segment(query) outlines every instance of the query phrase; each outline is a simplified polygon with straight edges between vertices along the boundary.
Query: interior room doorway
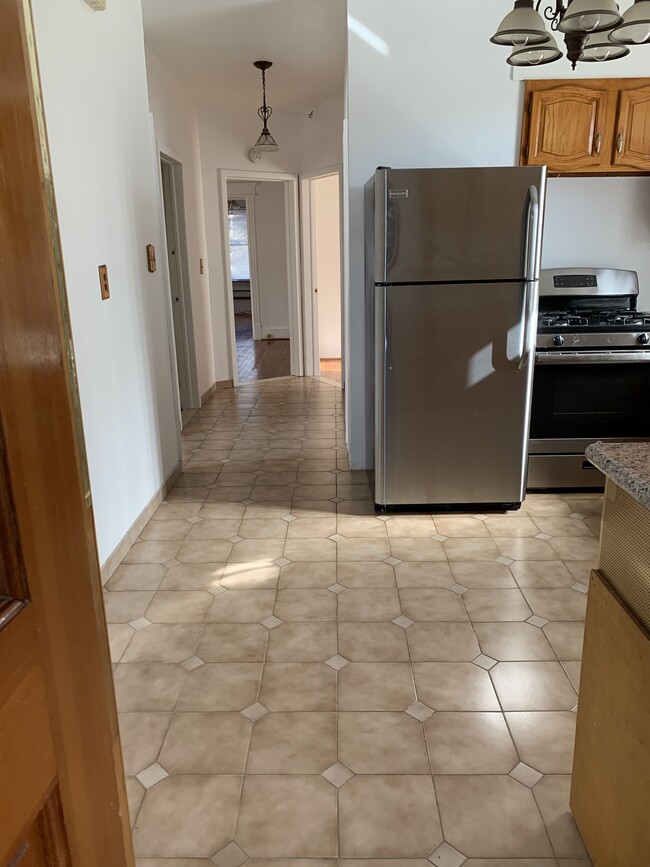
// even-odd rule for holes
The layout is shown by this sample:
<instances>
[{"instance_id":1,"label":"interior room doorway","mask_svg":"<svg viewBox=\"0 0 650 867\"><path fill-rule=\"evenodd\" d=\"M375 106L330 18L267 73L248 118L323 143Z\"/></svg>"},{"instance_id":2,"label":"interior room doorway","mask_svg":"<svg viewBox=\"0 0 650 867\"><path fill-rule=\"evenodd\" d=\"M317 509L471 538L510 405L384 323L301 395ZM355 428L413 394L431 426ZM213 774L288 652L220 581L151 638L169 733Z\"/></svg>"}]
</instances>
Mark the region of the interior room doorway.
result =
<instances>
[{"instance_id":1,"label":"interior room doorway","mask_svg":"<svg viewBox=\"0 0 650 867\"><path fill-rule=\"evenodd\" d=\"M189 274L185 226L182 165L168 156L161 154L161 174L167 268L171 301L173 354L175 358L180 408L183 415L200 406L196 368Z\"/></svg>"},{"instance_id":2,"label":"interior room doorway","mask_svg":"<svg viewBox=\"0 0 650 867\"><path fill-rule=\"evenodd\" d=\"M302 338L299 275L299 256L297 222L297 178L293 176L246 172L236 176L221 172L221 189L224 218L224 275L226 280L231 336L231 360L234 384L293 375L302 375Z\"/></svg>"},{"instance_id":3,"label":"interior room doorway","mask_svg":"<svg viewBox=\"0 0 650 867\"><path fill-rule=\"evenodd\" d=\"M342 291L341 175L339 167L301 175L302 230L303 234L303 278L306 289L305 306L306 332L310 338L306 353L308 374L319 376L343 384Z\"/></svg>"}]
</instances>

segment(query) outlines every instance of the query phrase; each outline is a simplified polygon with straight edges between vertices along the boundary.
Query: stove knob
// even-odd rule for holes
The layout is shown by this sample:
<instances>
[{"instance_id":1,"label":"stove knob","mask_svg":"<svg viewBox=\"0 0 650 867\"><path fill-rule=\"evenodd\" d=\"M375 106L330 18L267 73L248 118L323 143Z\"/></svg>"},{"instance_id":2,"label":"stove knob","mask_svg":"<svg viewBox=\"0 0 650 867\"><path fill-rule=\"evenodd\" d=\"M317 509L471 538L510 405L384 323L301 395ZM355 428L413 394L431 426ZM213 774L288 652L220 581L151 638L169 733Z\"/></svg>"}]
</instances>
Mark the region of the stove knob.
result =
<instances>
[{"instance_id":1,"label":"stove knob","mask_svg":"<svg viewBox=\"0 0 650 867\"><path fill-rule=\"evenodd\" d=\"M650 337L647 333L643 333L638 336L637 341L639 344L646 345L650 342Z\"/></svg>"},{"instance_id":2,"label":"stove knob","mask_svg":"<svg viewBox=\"0 0 650 867\"><path fill-rule=\"evenodd\" d=\"M553 339L553 344L557 347L561 347L564 343L564 337L561 335L555 335Z\"/></svg>"}]
</instances>

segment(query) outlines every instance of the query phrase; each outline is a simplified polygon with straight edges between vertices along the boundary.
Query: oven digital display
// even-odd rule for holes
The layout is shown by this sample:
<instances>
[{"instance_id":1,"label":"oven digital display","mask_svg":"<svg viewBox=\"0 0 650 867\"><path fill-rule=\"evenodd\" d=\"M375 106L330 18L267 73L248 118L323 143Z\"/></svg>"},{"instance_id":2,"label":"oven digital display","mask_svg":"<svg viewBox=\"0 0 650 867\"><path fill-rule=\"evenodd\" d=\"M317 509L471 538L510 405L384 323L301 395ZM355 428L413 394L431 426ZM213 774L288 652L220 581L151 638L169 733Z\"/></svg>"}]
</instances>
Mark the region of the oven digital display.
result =
<instances>
[{"instance_id":1,"label":"oven digital display","mask_svg":"<svg viewBox=\"0 0 650 867\"><path fill-rule=\"evenodd\" d=\"M554 287L563 289L574 288L597 288L598 284L596 275L556 275L553 277Z\"/></svg>"}]
</instances>

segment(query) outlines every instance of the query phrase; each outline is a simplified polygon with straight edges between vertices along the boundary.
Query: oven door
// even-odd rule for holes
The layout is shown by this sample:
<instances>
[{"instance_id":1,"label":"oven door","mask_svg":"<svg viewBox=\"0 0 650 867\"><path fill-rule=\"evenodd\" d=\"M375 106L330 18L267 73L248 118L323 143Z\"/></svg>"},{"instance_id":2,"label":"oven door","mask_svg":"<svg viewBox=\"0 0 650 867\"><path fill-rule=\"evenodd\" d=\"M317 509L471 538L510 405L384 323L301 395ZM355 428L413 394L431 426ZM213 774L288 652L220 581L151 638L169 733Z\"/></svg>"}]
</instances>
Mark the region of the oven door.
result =
<instances>
[{"instance_id":1,"label":"oven door","mask_svg":"<svg viewBox=\"0 0 650 867\"><path fill-rule=\"evenodd\" d=\"M604 485L604 477L585 457L585 447L596 441L630 441L650 439L650 351L586 352L551 352L537 352L534 378L529 449L528 489L572 488L599 489Z\"/></svg>"}]
</instances>

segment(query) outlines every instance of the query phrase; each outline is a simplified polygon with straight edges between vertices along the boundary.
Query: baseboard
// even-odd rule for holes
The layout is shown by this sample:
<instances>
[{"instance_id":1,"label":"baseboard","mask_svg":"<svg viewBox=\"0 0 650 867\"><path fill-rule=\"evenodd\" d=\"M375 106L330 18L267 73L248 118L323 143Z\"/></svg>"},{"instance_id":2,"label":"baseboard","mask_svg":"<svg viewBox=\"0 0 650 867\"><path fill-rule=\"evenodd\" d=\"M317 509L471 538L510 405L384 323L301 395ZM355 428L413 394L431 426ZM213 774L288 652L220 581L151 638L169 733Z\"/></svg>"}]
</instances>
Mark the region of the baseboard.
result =
<instances>
[{"instance_id":1,"label":"baseboard","mask_svg":"<svg viewBox=\"0 0 650 867\"><path fill-rule=\"evenodd\" d=\"M287 326L276 326L260 325L260 339L267 339L266 335L271 334L274 336L270 339L290 339L290 328Z\"/></svg>"},{"instance_id":2,"label":"baseboard","mask_svg":"<svg viewBox=\"0 0 650 867\"><path fill-rule=\"evenodd\" d=\"M230 380L217 381L211 385L209 389L201 396L201 408L213 396L216 391L227 389L233 387L233 379L228 379Z\"/></svg>"},{"instance_id":3,"label":"baseboard","mask_svg":"<svg viewBox=\"0 0 650 867\"><path fill-rule=\"evenodd\" d=\"M182 473L182 466L179 462L166 480L133 523L122 539L101 567L100 571L102 586L106 584L118 567L132 546L137 540L140 534L168 493L174 486Z\"/></svg>"}]
</instances>

